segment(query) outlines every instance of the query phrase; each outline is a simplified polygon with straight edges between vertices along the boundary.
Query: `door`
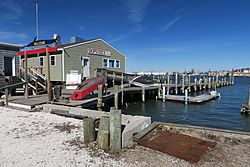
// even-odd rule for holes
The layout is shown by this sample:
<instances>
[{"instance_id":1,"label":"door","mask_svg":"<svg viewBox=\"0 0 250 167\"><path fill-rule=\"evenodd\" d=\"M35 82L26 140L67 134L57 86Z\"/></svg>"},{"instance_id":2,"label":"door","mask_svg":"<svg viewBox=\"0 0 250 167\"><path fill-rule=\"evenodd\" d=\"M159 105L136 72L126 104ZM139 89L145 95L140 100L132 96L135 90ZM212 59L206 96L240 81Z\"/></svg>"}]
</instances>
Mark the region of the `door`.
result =
<instances>
[{"instance_id":1,"label":"door","mask_svg":"<svg viewBox=\"0 0 250 167\"><path fill-rule=\"evenodd\" d=\"M5 76L12 76L12 57L4 57L4 72Z\"/></svg>"},{"instance_id":2,"label":"door","mask_svg":"<svg viewBox=\"0 0 250 167\"><path fill-rule=\"evenodd\" d=\"M83 71L83 77L89 78L90 76L90 61L88 57L82 57L82 61Z\"/></svg>"}]
</instances>

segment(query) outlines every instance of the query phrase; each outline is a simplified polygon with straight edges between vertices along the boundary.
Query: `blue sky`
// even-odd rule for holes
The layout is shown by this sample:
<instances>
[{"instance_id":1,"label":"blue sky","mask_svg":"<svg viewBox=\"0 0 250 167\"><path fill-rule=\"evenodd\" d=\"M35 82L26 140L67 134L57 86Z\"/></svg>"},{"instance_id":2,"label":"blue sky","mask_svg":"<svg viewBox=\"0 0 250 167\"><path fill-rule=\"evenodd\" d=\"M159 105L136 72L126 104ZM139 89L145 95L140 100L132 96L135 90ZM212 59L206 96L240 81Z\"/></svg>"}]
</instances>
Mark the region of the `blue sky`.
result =
<instances>
[{"instance_id":1,"label":"blue sky","mask_svg":"<svg viewBox=\"0 0 250 167\"><path fill-rule=\"evenodd\" d=\"M44 39L51 38L52 34L56 33L60 34L64 43L68 43L71 36L79 36L85 39L102 38L119 50L127 56L127 64L126 68L127 72L138 71L181 71L194 69L199 71L230 69L235 68L250 67L250 0L132 0L39 0L39 17L40 21L39 30L39 36ZM0 0L0 42L4 42L20 44L26 44L34 39L35 33L35 0Z\"/></svg>"}]
</instances>

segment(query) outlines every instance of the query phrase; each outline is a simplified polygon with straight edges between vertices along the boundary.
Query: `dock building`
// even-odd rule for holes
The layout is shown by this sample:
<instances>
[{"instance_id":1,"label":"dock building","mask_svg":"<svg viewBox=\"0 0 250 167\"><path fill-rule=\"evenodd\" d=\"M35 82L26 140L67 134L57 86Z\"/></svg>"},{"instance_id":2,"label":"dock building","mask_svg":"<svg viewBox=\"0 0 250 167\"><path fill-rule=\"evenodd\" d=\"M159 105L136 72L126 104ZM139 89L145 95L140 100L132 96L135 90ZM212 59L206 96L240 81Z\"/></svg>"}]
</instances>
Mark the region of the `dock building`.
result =
<instances>
[{"instance_id":1,"label":"dock building","mask_svg":"<svg viewBox=\"0 0 250 167\"><path fill-rule=\"evenodd\" d=\"M118 72L125 72L126 57L119 51L102 39L98 38L99 39L88 40L84 40L79 42L75 42L67 44L62 44L58 46L52 51L50 51L50 75L51 81L55 81L64 82L66 81L66 75L71 73L75 73L82 74L82 76L87 78L94 77L96 69L102 68ZM27 67L36 69L38 71L46 77L47 77L46 53L35 53L35 51L33 55L29 53L29 56L27 60ZM23 66L25 58L24 57L24 53L20 53L21 60L21 66Z\"/></svg>"}]
</instances>

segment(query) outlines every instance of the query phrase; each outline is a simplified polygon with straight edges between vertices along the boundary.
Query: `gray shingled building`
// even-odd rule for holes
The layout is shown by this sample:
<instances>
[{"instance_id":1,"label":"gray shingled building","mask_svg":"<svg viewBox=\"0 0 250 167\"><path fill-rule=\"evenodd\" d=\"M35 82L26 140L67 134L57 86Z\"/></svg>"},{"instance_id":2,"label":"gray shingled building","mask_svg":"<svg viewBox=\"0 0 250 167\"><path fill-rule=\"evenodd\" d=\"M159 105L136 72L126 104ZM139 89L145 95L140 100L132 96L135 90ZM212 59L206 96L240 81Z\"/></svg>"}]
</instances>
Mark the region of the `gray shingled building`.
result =
<instances>
[{"instance_id":1,"label":"gray shingled building","mask_svg":"<svg viewBox=\"0 0 250 167\"><path fill-rule=\"evenodd\" d=\"M102 39L94 39L92 40L88 40L66 44L61 45L57 50L57 52L50 55L50 63L51 77L51 81L66 81L66 75L71 73L71 71L77 72L87 78L95 76L95 70L98 68L103 68L119 72L125 72L125 65L126 57L121 53L109 44ZM40 69L41 73L46 76L47 72L47 68L45 54L37 56L29 57L27 63L29 68L31 67L36 69Z\"/></svg>"},{"instance_id":2,"label":"gray shingled building","mask_svg":"<svg viewBox=\"0 0 250 167\"><path fill-rule=\"evenodd\" d=\"M18 71L19 65L19 56L18 58L17 53L21 46L13 44L5 43L0 42L0 75L11 76L16 76Z\"/></svg>"}]
</instances>

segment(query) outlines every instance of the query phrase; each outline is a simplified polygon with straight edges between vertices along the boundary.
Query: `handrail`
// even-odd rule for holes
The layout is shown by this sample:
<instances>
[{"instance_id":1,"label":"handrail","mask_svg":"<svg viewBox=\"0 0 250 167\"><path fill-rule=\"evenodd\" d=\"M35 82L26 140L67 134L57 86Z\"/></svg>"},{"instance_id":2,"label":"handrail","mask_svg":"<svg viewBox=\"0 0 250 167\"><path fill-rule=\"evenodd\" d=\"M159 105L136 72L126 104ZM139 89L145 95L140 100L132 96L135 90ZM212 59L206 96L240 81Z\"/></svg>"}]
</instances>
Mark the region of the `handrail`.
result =
<instances>
[{"instance_id":1,"label":"handrail","mask_svg":"<svg viewBox=\"0 0 250 167\"><path fill-rule=\"evenodd\" d=\"M37 77L36 76L29 72L27 72L29 76L32 76L30 77L34 79L37 80ZM24 68L20 67L21 71L24 71Z\"/></svg>"},{"instance_id":2,"label":"handrail","mask_svg":"<svg viewBox=\"0 0 250 167\"><path fill-rule=\"evenodd\" d=\"M13 84L12 84L0 87L0 90L7 89L7 88L11 88L21 85L26 84L26 82L21 82Z\"/></svg>"},{"instance_id":3,"label":"handrail","mask_svg":"<svg viewBox=\"0 0 250 167\"><path fill-rule=\"evenodd\" d=\"M43 75L33 68L30 68L31 71L40 77L44 80L46 80L48 79L43 76Z\"/></svg>"}]
</instances>

